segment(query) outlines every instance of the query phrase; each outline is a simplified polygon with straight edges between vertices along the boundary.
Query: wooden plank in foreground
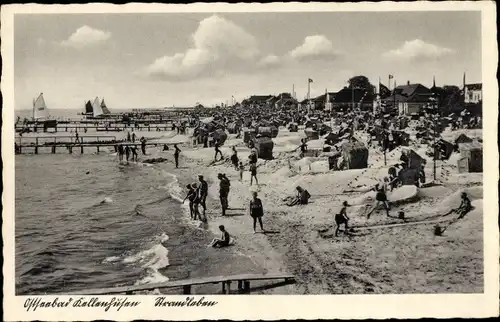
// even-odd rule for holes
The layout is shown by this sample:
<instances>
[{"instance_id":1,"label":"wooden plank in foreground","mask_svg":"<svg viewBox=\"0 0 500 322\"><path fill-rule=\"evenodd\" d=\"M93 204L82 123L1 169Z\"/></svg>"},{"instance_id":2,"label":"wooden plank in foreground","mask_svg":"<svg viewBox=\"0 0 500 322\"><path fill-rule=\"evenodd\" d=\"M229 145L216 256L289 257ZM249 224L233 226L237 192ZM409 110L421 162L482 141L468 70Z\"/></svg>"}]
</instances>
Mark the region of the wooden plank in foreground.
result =
<instances>
[{"instance_id":1,"label":"wooden plank in foreground","mask_svg":"<svg viewBox=\"0 0 500 322\"><path fill-rule=\"evenodd\" d=\"M71 292L64 294L77 295L101 295L110 294L131 293L135 292L166 288L170 288L208 284L224 283L236 281L267 280L285 279L286 281L290 281L294 280L294 276L286 273L270 273L268 274L245 274L225 276L204 277L157 283L141 285L127 286L110 288L94 289Z\"/></svg>"}]
</instances>

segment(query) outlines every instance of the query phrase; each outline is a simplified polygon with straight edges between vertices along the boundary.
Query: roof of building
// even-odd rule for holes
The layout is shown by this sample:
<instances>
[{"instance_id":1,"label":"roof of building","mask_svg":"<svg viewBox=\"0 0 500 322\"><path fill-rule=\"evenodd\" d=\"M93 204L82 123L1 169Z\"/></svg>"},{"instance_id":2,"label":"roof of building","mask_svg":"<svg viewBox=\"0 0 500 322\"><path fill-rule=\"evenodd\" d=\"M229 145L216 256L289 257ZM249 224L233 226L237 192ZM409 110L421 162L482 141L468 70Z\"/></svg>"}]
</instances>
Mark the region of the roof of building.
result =
<instances>
[{"instance_id":1,"label":"roof of building","mask_svg":"<svg viewBox=\"0 0 500 322\"><path fill-rule=\"evenodd\" d=\"M362 99L363 102L372 102L373 100L373 95L365 95L367 90L363 89L359 89L357 88L353 89L345 87L338 92L334 95L334 97L333 102L338 103L350 103L354 100L355 103L359 103Z\"/></svg>"},{"instance_id":2,"label":"roof of building","mask_svg":"<svg viewBox=\"0 0 500 322\"><path fill-rule=\"evenodd\" d=\"M476 83L472 84L466 84L465 87L469 90L482 90L482 83Z\"/></svg>"},{"instance_id":3,"label":"roof of building","mask_svg":"<svg viewBox=\"0 0 500 322\"><path fill-rule=\"evenodd\" d=\"M395 87L394 91L398 94L408 97L412 95L417 92L417 90L421 92L431 92L428 88L418 83L414 84L402 85Z\"/></svg>"},{"instance_id":4,"label":"roof of building","mask_svg":"<svg viewBox=\"0 0 500 322\"><path fill-rule=\"evenodd\" d=\"M264 101L269 100L267 99L274 97L271 95L253 95L248 98L248 101Z\"/></svg>"},{"instance_id":5,"label":"roof of building","mask_svg":"<svg viewBox=\"0 0 500 322\"><path fill-rule=\"evenodd\" d=\"M326 99L326 94L327 93L323 94L314 98L312 98L313 101L318 102L324 102ZM329 98L329 102L334 102L335 95L338 94L335 92L328 92Z\"/></svg>"}]
</instances>

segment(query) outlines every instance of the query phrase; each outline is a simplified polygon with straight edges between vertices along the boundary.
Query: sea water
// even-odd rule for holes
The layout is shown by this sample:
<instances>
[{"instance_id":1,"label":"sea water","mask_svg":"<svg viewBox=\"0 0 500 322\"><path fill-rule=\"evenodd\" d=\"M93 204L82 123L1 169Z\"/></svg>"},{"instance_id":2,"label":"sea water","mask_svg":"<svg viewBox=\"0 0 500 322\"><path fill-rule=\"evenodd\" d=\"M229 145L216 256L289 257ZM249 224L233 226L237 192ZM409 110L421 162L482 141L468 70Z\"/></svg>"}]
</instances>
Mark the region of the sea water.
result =
<instances>
[{"instance_id":1,"label":"sea water","mask_svg":"<svg viewBox=\"0 0 500 322\"><path fill-rule=\"evenodd\" d=\"M247 257L235 254L236 249L209 249L207 245L214 236L206 229L190 221L186 207L180 204L184 193L172 169L165 165L148 166L144 164L119 165L113 153L102 153L98 155L84 154L61 154L17 155L15 174L15 236L16 294L48 294L87 289L154 283L177 279L215 275L255 272L255 266Z\"/></svg>"},{"instance_id":2,"label":"sea water","mask_svg":"<svg viewBox=\"0 0 500 322\"><path fill-rule=\"evenodd\" d=\"M155 165L139 164L119 165L116 154L111 151L94 154L90 150L83 154L61 152L57 154L15 155L15 248L16 294L48 294L87 289L151 283L195 277L256 272L261 271L249 257L241 254L237 246L226 249L206 248L214 236L206 227L190 220L187 205L181 203L185 193L183 186L195 178L184 178L183 173L175 169L172 162ZM75 110L51 110L51 115L61 119L76 118ZM30 118L30 111L16 111L17 116ZM157 153L153 149L148 149L148 153ZM208 288L201 289L210 292L214 290ZM148 158L141 155L140 159Z\"/></svg>"}]
</instances>

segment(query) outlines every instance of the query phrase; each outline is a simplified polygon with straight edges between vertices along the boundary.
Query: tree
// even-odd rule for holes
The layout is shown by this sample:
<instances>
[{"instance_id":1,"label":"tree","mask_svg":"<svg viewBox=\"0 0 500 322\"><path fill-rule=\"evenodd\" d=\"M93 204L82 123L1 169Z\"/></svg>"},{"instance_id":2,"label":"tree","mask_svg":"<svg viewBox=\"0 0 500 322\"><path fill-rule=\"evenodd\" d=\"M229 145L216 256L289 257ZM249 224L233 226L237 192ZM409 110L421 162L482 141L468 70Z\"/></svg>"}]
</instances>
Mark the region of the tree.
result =
<instances>
[{"instance_id":1,"label":"tree","mask_svg":"<svg viewBox=\"0 0 500 322\"><path fill-rule=\"evenodd\" d=\"M370 83L369 79L365 76L359 75L361 76L355 76L349 79L348 81L349 85L348 87L349 89L356 88L361 88L366 90L370 95L375 93L376 89L375 86Z\"/></svg>"},{"instance_id":2,"label":"tree","mask_svg":"<svg viewBox=\"0 0 500 322\"><path fill-rule=\"evenodd\" d=\"M462 111L464 108L464 103L461 91L458 86L450 85L444 85L438 94L439 100L439 105L441 109L444 114L456 113Z\"/></svg>"}]
</instances>

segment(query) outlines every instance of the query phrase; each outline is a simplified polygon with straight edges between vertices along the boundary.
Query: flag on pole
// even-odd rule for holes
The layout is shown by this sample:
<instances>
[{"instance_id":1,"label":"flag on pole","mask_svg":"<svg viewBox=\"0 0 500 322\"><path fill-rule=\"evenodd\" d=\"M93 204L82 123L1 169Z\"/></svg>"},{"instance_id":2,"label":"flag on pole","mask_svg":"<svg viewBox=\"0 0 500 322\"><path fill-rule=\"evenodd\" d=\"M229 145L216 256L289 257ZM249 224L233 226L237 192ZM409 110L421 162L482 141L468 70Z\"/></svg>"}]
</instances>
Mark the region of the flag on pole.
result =
<instances>
[{"instance_id":1,"label":"flag on pole","mask_svg":"<svg viewBox=\"0 0 500 322\"><path fill-rule=\"evenodd\" d=\"M309 83L313 83L313 81L310 77L308 80Z\"/></svg>"},{"instance_id":2,"label":"flag on pole","mask_svg":"<svg viewBox=\"0 0 500 322\"><path fill-rule=\"evenodd\" d=\"M387 87L381 83L379 83L379 94L381 99L385 98L391 95L391 92L388 87Z\"/></svg>"}]
</instances>

